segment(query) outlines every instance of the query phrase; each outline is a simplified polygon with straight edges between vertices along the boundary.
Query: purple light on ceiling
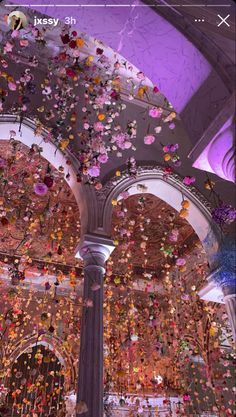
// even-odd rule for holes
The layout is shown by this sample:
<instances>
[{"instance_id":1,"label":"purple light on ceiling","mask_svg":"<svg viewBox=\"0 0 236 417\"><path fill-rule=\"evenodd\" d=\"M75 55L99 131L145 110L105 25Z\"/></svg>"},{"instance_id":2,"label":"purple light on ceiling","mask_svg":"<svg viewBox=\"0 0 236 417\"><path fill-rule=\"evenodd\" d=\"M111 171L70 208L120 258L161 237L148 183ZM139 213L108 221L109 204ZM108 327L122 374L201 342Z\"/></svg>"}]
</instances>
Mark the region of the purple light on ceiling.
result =
<instances>
[{"instance_id":1,"label":"purple light on ceiling","mask_svg":"<svg viewBox=\"0 0 236 417\"><path fill-rule=\"evenodd\" d=\"M96 38L122 55L132 64L144 72L147 77L153 82L174 106L176 110L180 113L211 72L211 66L197 49L181 33L149 7L138 7L145 4L139 1L135 2L136 7L88 7L92 5L110 4L114 6L120 4L129 4L128 0L96 1L88 1L86 7L78 7L78 2L70 0L70 4L75 4L75 7L68 7L69 2L66 7L34 6L42 4L42 0L35 0L33 8L44 14L49 15L64 21L65 17L72 16L77 22L74 27L78 30ZM47 4L66 4L65 0L47 0ZM25 4L25 0L18 0L18 4Z\"/></svg>"}]
</instances>

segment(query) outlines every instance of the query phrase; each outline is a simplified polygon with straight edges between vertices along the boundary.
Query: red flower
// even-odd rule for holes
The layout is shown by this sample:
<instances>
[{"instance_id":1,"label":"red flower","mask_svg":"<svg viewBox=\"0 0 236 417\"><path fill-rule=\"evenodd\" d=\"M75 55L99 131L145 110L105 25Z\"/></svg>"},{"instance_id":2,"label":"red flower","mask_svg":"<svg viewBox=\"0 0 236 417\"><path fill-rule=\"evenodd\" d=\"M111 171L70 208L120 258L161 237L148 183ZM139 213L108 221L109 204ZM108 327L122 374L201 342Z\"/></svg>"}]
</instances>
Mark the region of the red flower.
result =
<instances>
[{"instance_id":1,"label":"red flower","mask_svg":"<svg viewBox=\"0 0 236 417\"><path fill-rule=\"evenodd\" d=\"M103 49L99 48L96 49L96 54L98 55L102 55L103 53Z\"/></svg>"},{"instance_id":2,"label":"red flower","mask_svg":"<svg viewBox=\"0 0 236 417\"><path fill-rule=\"evenodd\" d=\"M71 77L72 78L76 75L75 70L74 72L71 68L67 68L66 71L67 76Z\"/></svg>"},{"instance_id":3,"label":"red flower","mask_svg":"<svg viewBox=\"0 0 236 417\"><path fill-rule=\"evenodd\" d=\"M69 44L69 47L73 49L75 49L77 45L75 40L71 40Z\"/></svg>"},{"instance_id":4,"label":"red flower","mask_svg":"<svg viewBox=\"0 0 236 417\"><path fill-rule=\"evenodd\" d=\"M62 39L63 44L68 44L70 42L70 38L68 34L63 35L61 37L61 41Z\"/></svg>"}]
</instances>

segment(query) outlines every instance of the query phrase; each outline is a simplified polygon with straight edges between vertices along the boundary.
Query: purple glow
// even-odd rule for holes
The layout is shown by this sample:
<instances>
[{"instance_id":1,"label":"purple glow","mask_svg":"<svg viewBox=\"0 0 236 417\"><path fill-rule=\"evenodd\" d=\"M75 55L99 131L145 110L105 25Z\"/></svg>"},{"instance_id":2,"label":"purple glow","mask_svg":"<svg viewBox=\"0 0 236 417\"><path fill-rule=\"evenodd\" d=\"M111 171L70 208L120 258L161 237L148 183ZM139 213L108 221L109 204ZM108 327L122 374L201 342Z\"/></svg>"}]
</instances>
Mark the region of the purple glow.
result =
<instances>
[{"instance_id":1,"label":"purple glow","mask_svg":"<svg viewBox=\"0 0 236 417\"><path fill-rule=\"evenodd\" d=\"M211 66L197 49L181 33L149 7L87 7L66 7L33 6L33 8L44 14L50 15L64 21L66 16L70 15L77 20L75 28L94 37L121 54L131 63L141 70L161 91L173 105L178 112L182 111L191 98L207 78L211 70ZM104 2L113 5L125 3L120 0L114 0ZM52 2L48 0L47 4L65 4L65 0L59 0ZM94 0L87 3L97 5L105 3ZM42 4L42 0L35 0L33 4ZM18 4L25 4L25 0L18 0ZM136 0L135 5L144 5ZM70 4L76 4L75 0L71 0Z\"/></svg>"},{"instance_id":2,"label":"purple glow","mask_svg":"<svg viewBox=\"0 0 236 417\"><path fill-rule=\"evenodd\" d=\"M214 173L224 179L230 181L234 182L235 177L234 172L234 155L235 151L234 146L233 130L232 119L230 118L222 127L218 133L214 136L210 142L196 160L193 165L196 168L210 172Z\"/></svg>"}]
</instances>

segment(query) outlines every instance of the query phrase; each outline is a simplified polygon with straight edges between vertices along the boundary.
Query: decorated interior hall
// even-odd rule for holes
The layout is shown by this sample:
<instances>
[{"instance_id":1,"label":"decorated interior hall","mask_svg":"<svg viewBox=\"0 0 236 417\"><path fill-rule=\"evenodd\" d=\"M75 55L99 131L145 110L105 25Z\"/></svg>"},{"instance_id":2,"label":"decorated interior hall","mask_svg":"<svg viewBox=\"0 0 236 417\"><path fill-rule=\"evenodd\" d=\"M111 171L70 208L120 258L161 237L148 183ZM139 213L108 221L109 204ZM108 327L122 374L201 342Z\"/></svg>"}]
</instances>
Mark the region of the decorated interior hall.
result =
<instances>
[{"instance_id":1,"label":"decorated interior hall","mask_svg":"<svg viewBox=\"0 0 236 417\"><path fill-rule=\"evenodd\" d=\"M236 365L236 270L235 113L235 6L233 1L219 3L219 7L208 7L189 1L136 0L90 1L80 7L54 6L51 0L44 5L42 0L28 6L17 0L16 4L0 1L0 417L235 417Z\"/></svg>"}]
</instances>

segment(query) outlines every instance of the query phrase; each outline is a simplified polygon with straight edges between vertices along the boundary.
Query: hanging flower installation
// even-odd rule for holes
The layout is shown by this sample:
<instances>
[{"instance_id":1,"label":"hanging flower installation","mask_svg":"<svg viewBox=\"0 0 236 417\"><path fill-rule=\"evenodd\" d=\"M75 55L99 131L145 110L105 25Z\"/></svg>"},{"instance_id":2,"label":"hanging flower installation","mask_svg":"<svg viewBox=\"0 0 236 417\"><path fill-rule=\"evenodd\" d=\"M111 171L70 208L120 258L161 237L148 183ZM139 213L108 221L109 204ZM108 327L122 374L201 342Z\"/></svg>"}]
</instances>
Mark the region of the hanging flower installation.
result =
<instances>
[{"instance_id":1,"label":"hanging flower installation","mask_svg":"<svg viewBox=\"0 0 236 417\"><path fill-rule=\"evenodd\" d=\"M113 238L116 249L107 264L104 307L105 315L104 355L105 359L105 390L108 398L111 391L119 393L119 406L128 405L134 416L153 411L150 404L139 399L131 400L132 394L142 396L149 394L166 397L162 404L172 413L168 398L170 393L181 398L179 415L191 415L192 411L199 408L199 383L202 391L201 406L207 407L210 398L212 412L223 411L227 417L233 414L230 402L227 410L222 408L222 397L225 392L224 380L234 378L230 366L233 356L222 351L218 340L224 336L220 318L222 312L198 299L198 290L204 281L208 269L203 249L187 220L191 203L184 195L179 213L147 194L147 187L143 184L137 184L138 197L130 197L128 188L112 201L115 216ZM8 146L0 142L0 264L2 279L7 286L1 284L0 343L0 401L6 401L17 414L37 416L56 411L58 417L67 411L62 394L64 384L73 397L77 378L65 367L60 367L54 355L37 345L48 340L59 342L62 352L71 357L77 368L80 325L79 308L93 309L95 303L89 298L82 300L78 294L80 263L74 260L74 250L79 238L80 225L77 206L64 181L69 175L63 167L54 169L41 158L42 148L35 144L28 150L16 140L22 133L21 127L19 132L10 129ZM160 153L163 157L163 180L167 181L181 165L181 150L173 135L178 116L171 105L146 78L143 72L131 67L123 58L94 40L92 45L89 37L67 27L54 32L54 50L50 49L51 29L40 30L30 25L27 29L6 34L0 54L0 112L15 114L22 125L25 117L34 121L35 129L34 134L55 145L56 152L63 152L69 165L73 156L77 162L77 181L93 185L98 192L102 187L101 179L104 165L118 158L126 165L126 170L131 178L137 178L138 169L135 154L141 140L144 150L152 149L156 161L155 149L160 145ZM221 228L235 221L236 212L230 205L220 202L212 212L212 217ZM28 374L24 374L24 368L20 360L12 364L11 358L19 340L26 341L30 333L36 341L36 348L28 350L24 359ZM125 90L128 100L141 100L145 110L129 121L125 117L127 106L122 97ZM196 180L194 176L183 174L182 182L185 190L191 191ZM84 414L89 410L85 402L78 402L76 410L74 404L70 413ZM36 298L34 290L29 284L29 277L41 277ZM211 193L215 183L208 178L203 187ZM142 119L149 124L143 135L139 135ZM95 281L90 288L94 293L102 289ZM230 271L228 267L218 279L228 279ZM167 129L168 141L158 141ZM127 85L121 74L128 70ZM1 414L9 412L4 404L0 409ZM194 365L200 358L202 366L200 370ZM122 176L121 169L115 168L117 178ZM27 365L30 361L35 364L32 369ZM42 72L41 61L47 69ZM212 365L219 362L219 370ZM48 384L53 388L50 396ZM50 369L47 376L44 368ZM107 400L108 411L111 405Z\"/></svg>"},{"instance_id":2,"label":"hanging flower installation","mask_svg":"<svg viewBox=\"0 0 236 417\"><path fill-rule=\"evenodd\" d=\"M0 72L3 82L1 108L3 113L6 108L22 118L29 117L33 119L37 126L34 134L38 135L47 129L49 133L46 140L53 141L61 151L66 152L67 148L72 149L72 142L78 142L80 150L77 145L76 156L80 163L78 174L78 180L85 176L89 183L96 185L100 183L99 179L101 166L107 162L111 156L115 154L119 157L128 149L135 150L135 141L137 133L137 124L135 120L128 123L125 129L119 124L119 116L127 108L121 97L122 85L121 70L127 69L127 62L121 57L114 59L107 56L104 48L97 47L93 55L89 54L87 46L91 41L88 37L66 27L62 29L60 34L56 33L57 39L57 52L50 57L47 56L47 42L51 32L49 28L42 31L35 27L28 25L27 30L13 31L3 46L3 58L0 62L1 67L5 70ZM13 69L11 62L22 62L17 49L30 50L33 41L43 51L43 58L47 64L47 71L44 75L44 79L39 84L38 77L39 63L35 56L29 56L28 61L23 63L29 66L22 73L19 79L14 79L11 73ZM128 66L128 70L131 75L129 80L133 95L142 100L151 88L145 83L146 77ZM148 110L149 117L158 120L157 134L161 128L160 124L168 123L170 128L176 115L166 101L166 107L154 106ZM144 140L146 144L152 144L156 138L150 133ZM82 119L82 126L78 126L78 112ZM38 186L38 192L46 193L46 189ZM37 93L37 108L32 104ZM152 94L159 94L159 90L154 88ZM14 101L14 105L9 106Z\"/></svg>"},{"instance_id":3,"label":"hanging flower installation","mask_svg":"<svg viewBox=\"0 0 236 417\"><path fill-rule=\"evenodd\" d=\"M229 370L233 355L228 362L224 361L224 351L220 352L218 340L222 338L223 332L221 317L224 313L224 309L203 303L198 296L198 289L202 286L208 269L204 253L197 240L192 248L182 242L182 232L178 222L188 223L165 208L162 213L159 205L158 210L153 207L153 198L146 194L135 196L124 195L124 199L114 201L114 233L113 237L116 247L108 264L106 284L105 313L105 387L108 397L109 392L119 392L122 404L134 412L130 401L134 393L140 398L148 393L163 396L168 392L181 397L182 416L189 415L199 405L198 393L202 388L201 409L210 409L215 412L221 409L223 402L221 396L222 389L213 371L216 355L220 360L220 369L227 369L232 382L233 370ZM157 261L155 268L153 248L157 251L159 232L163 238L158 249L163 258L161 271L155 271L161 260ZM195 364L200 357L202 361L201 374ZM111 410L116 410L118 406L107 400ZM188 210L189 202L183 199L183 209ZM209 399L213 394L214 398L209 407ZM211 394L213 384L218 387ZM162 378L161 383L157 379L159 374ZM112 292L112 285L115 285L116 291ZM142 410L149 409L146 403ZM161 233L164 222L165 232ZM151 242L155 235L155 245ZM233 410L229 402L229 409ZM145 287L145 291L139 290Z\"/></svg>"}]
</instances>

